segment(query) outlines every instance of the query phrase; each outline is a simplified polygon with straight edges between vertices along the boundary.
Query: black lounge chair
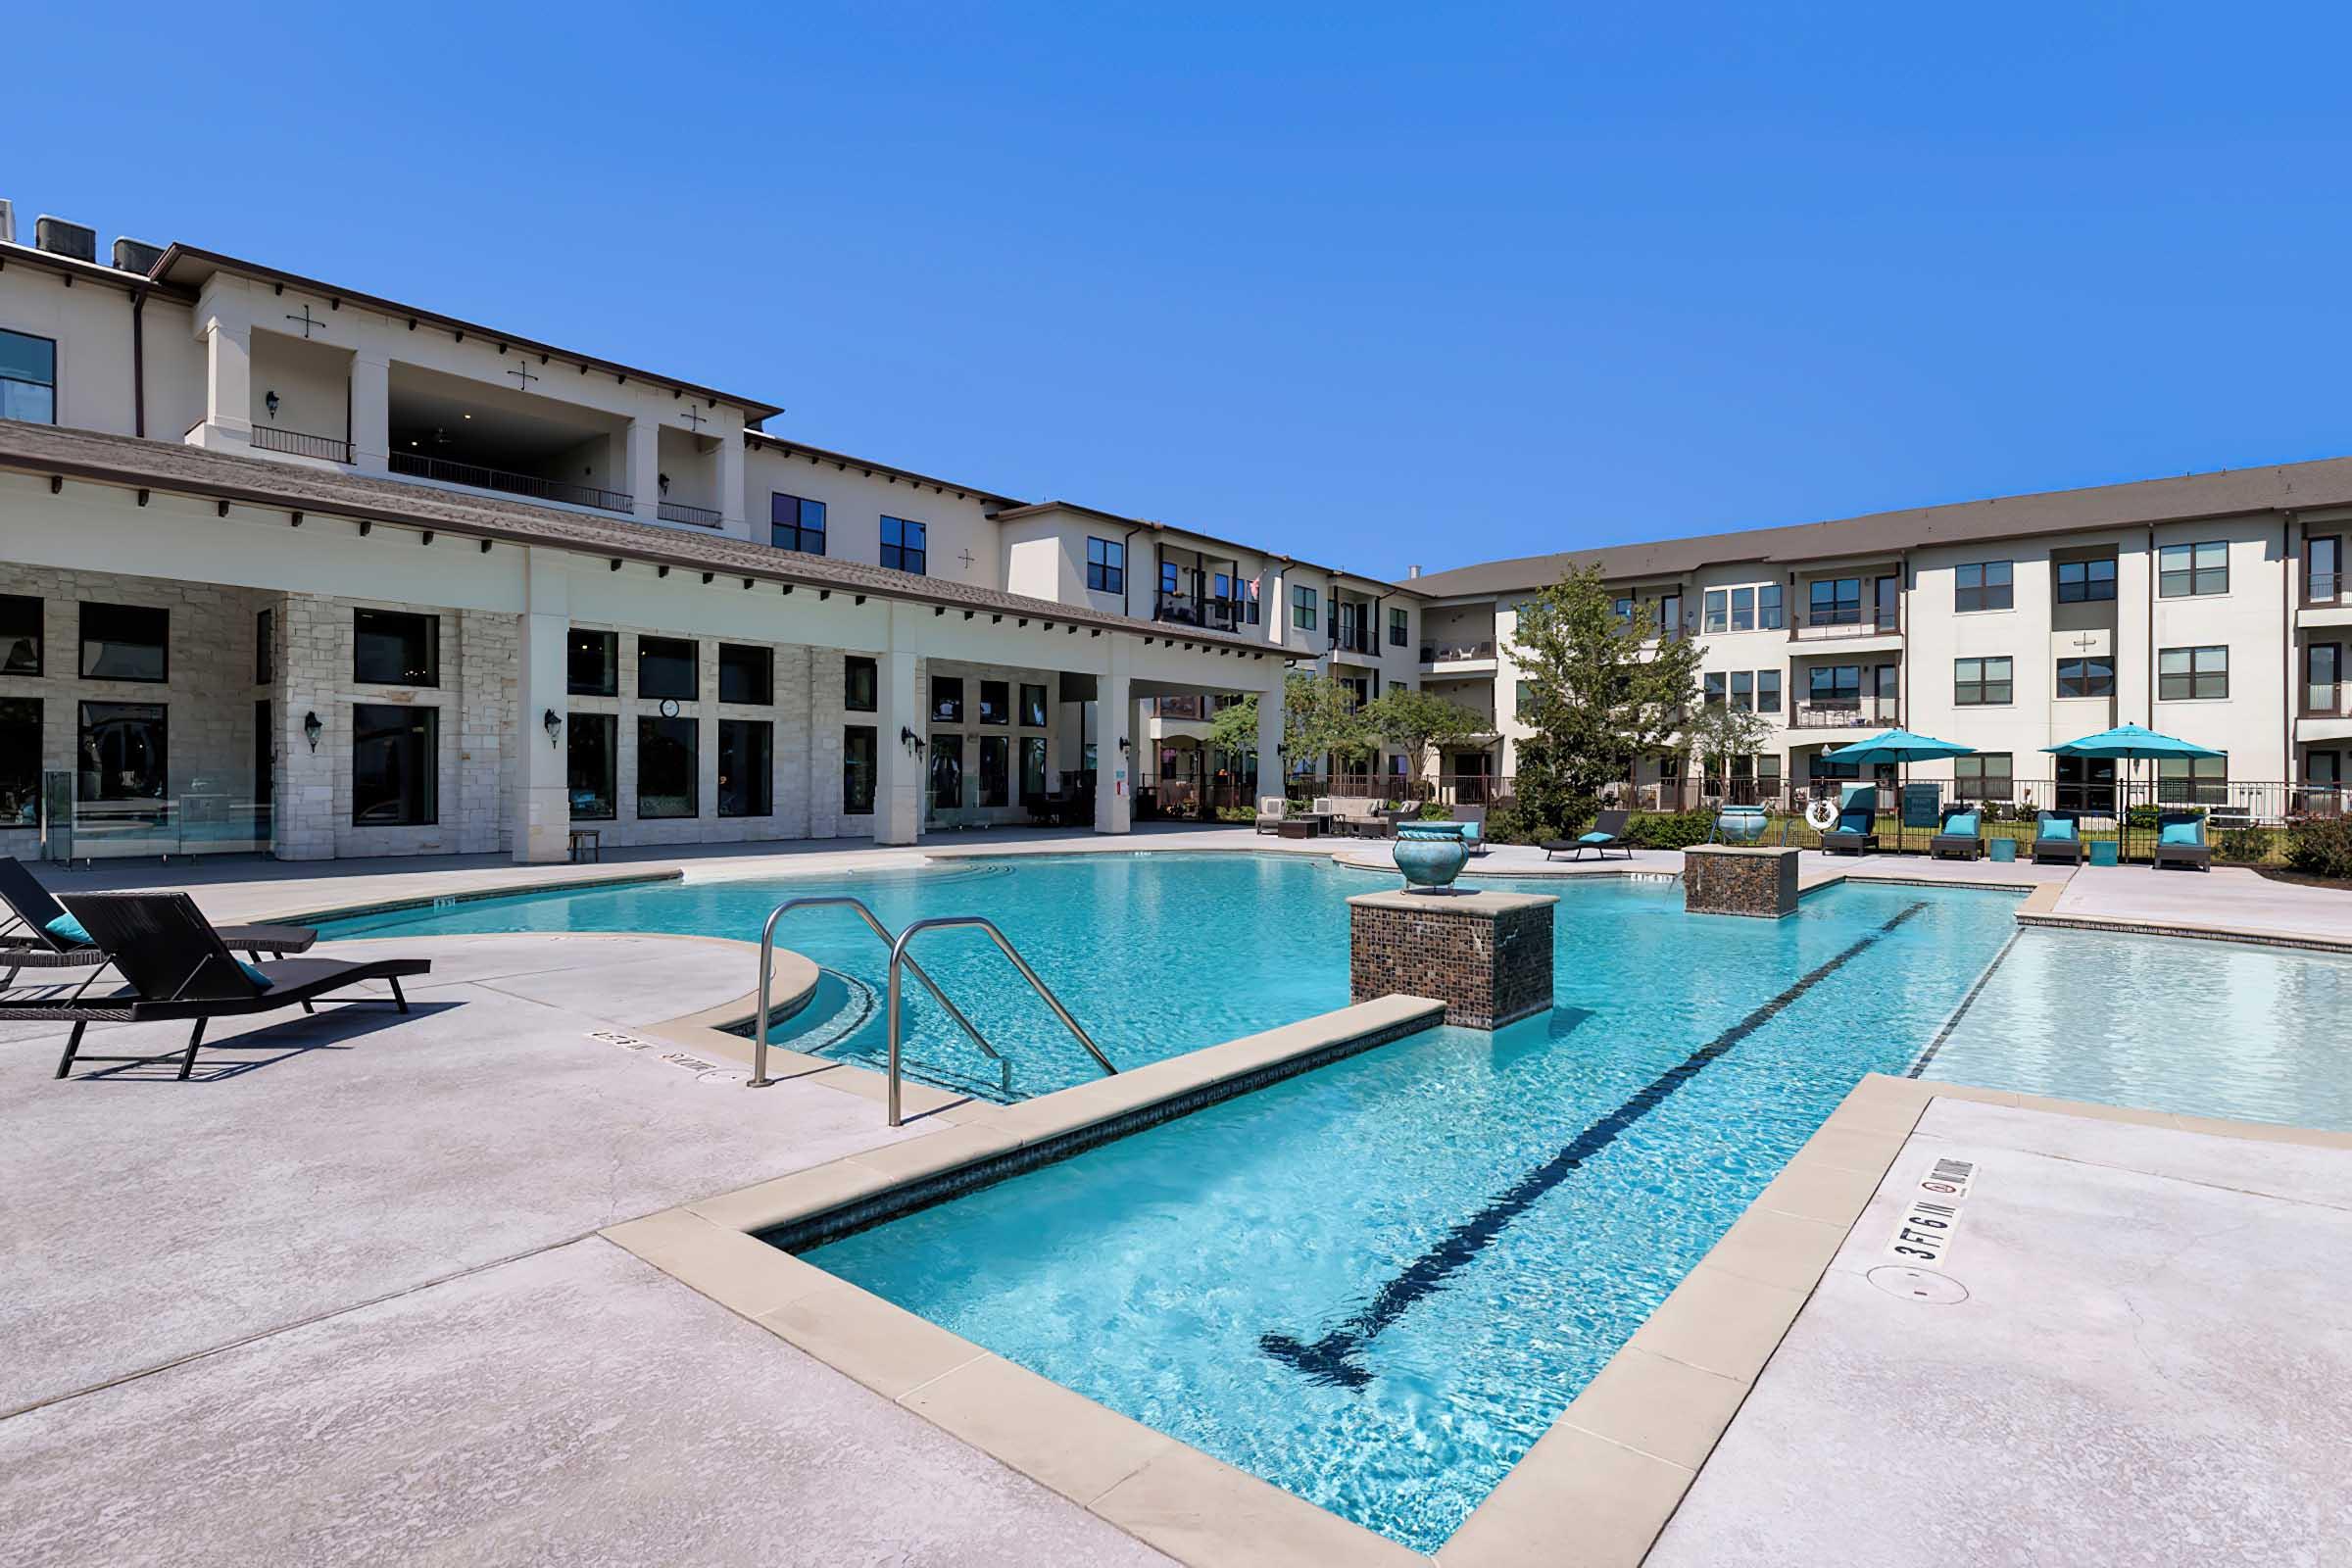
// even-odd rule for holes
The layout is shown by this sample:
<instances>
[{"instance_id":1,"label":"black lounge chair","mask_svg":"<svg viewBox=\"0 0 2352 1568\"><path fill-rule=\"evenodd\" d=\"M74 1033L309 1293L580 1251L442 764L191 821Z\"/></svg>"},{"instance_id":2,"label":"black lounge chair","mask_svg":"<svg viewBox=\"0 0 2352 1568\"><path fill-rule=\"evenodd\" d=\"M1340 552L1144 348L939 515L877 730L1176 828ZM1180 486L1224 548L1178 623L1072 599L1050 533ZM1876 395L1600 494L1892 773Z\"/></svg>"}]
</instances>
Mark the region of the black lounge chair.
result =
<instances>
[{"instance_id":1,"label":"black lounge chair","mask_svg":"<svg viewBox=\"0 0 2352 1568\"><path fill-rule=\"evenodd\" d=\"M1875 828L1877 802L1875 786L1863 786L1856 788L1840 808L1837 826L1821 832L1821 848L1825 853L1847 852L1857 854L1876 853L1880 847Z\"/></svg>"},{"instance_id":2,"label":"black lounge chair","mask_svg":"<svg viewBox=\"0 0 2352 1568\"><path fill-rule=\"evenodd\" d=\"M2173 864L2210 872L2214 848L2205 838L2205 815L2199 811L2167 811L2158 815L2159 834L2154 853L2154 869Z\"/></svg>"},{"instance_id":3,"label":"black lounge chair","mask_svg":"<svg viewBox=\"0 0 2352 1568\"><path fill-rule=\"evenodd\" d=\"M1954 804L1943 807L1938 830L1930 843L1931 858L1953 856L1970 860L1980 858L1984 852L1982 833L1982 806L1970 804ZM1965 831L1955 828L1955 821L1963 822Z\"/></svg>"},{"instance_id":4,"label":"black lounge chair","mask_svg":"<svg viewBox=\"0 0 2352 1568\"><path fill-rule=\"evenodd\" d=\"M1633 857L1632 848L1624 842L1623 835L1631 816L1630 810L1613 808L1598 810L1590 830L1574 839L1544 841L1542 846L1548 859L1560 853L1567 853L1576 860L1587 850L1594 851L1604 861L1610 849L1621 851L1630 860Z\"/></svg>"},{"instance_id":5,"label":"black lounge chair","mask_svg":"<svg viewBox=\"0 0 2352 1568\"><path fill-rule=\"evenodd\" d=\"M2031 859L2035 864L2053 862L2080 866L2083 861L2084 846L2080 827L2079 813L2072 810L2043 810L2037 814L2035 837L2032 847Z\"/></svg>"},{"instance_id":6,"label":"black lounge chair","mask_svg":"<svg viewBox=\"0 0 2352 1568\"><path fill-rule=\"evenodd\" d=\"M0 987L13 986L21 968L86 968L104 962L107 956L97 945L66 938L49 929L51 923L69 913L16 858L0 856L0 900L13 917L0 925ZM223 944L257 960L266 953L275 956L306 952L316 942L316 932L308 927L271 925L234 925L216 928Z\"/></svg>"},{"instance_id":7,"label":"black lounge chair","mask_svg":"<svg viewBox=\"0 0 2352 1568\"><path fill-rule=\"evenodd\" d=\"M188 1078L209 1019L265 1012L299 1004L308 1012L318 1000L383 1000L376 998L332 998L328 995L364 981L384 980L401 1014L409 1010L399 980L430 972L430 959L411 958L348 961L315 958L285 959L255 967L241 963L185 894L86 894L69 896L65 903L128 985L107 993L90 994L97 972L77 987L52 994L0 997L0 1020L69 1021L74 1027L54 1076L65 1078L75 1061L148 1062L180 1055L179 1079ZM193 1021L184 1051L140 1056L79 1056L82 1035L90 1022Z\"/></svg>"}]
</instances>

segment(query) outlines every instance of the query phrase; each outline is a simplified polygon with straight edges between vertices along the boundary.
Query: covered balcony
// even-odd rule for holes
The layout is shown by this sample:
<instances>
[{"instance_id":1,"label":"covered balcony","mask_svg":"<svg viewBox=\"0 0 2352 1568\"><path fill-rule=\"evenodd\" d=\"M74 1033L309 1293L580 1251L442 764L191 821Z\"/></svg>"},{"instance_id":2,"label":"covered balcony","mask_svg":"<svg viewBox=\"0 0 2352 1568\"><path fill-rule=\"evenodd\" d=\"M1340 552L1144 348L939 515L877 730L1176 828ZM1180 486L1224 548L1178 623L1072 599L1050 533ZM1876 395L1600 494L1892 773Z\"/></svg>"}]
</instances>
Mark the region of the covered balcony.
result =
<instances>
[{"instance_id":1,"label":"covered balcony","mask_svg":"<svg viewBox=\"0 0 2352 1568\"><path fill-rule=\"evenodd\" d=\"M635 512L636 500L627 480L629 420L588 408L397 363L389 370L389 468L392 473L432 482L625 514ZM530 364L518 361L517 372L531 373Z\"/></svg>"}]
</instances>

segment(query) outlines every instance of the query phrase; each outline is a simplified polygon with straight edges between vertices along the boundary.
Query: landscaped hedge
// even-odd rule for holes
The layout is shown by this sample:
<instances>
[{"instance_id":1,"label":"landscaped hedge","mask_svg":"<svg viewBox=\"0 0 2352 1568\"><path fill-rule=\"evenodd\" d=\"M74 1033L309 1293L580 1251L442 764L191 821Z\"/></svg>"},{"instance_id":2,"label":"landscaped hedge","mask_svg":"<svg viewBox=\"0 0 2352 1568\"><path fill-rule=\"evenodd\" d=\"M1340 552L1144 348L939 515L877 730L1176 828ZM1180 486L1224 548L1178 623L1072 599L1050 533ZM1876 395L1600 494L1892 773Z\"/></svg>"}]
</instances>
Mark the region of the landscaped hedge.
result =
<instances>
[{"instance_id":1,"label":"landscaped hedge","mask_svg":"<svg viewBox=\"0 0 2352 1568\"><path fill-rule=\"evenodd\" d=\"M1714 812L1704 809L1687 811L1638 814L1632 817L1624 836L1627 843L1641 849L1677 850L1707 842L1714 819Z\"/></svg>"},{"instance_id":2,"label":"landscaped hedge","mask_svg":"<svg viewBox=\"0 0 2352 1568\"><path fill-rule=\"evenodd\" d=\"M2307 875L2352 880L2352 817L2312 818L2294 825L2287 831L2286 861L2290 869Z\"/></svg>"}]
</instances>

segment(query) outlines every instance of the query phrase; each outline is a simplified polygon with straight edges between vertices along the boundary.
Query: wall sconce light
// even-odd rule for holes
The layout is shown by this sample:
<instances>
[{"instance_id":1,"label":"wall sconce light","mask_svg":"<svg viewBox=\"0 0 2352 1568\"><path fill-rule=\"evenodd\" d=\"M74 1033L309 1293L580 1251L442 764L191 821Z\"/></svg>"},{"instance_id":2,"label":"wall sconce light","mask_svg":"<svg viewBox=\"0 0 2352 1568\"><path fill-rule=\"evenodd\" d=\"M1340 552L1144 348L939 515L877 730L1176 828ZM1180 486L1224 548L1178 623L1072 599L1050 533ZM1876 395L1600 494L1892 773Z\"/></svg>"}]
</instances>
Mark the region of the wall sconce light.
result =
<instances>
[{"instance_id":1,"label":"wall sconce light","mask_svg":"<svg viewBox=\"0 0 2352 1568\"><path fill-rule=\"evenodd\" d=\"M544 712L542 722L552 748L557 745L564 720L562 716L550 707Z\"/></svg>"},{"instance_id":2,"label":"wall sconce light","mask_svg":"<svg viewBox=\"0 0 2352 1568\"><path fill-rule=\"evenodd\" d=\"M910 754L919 757L924 749L924 742L910 728L903 726L900 740Z\"/></svg>"},{"instance_id":3,"label":"wall sconce light","mask_svg":"<svg viewBox=\"0 0 2352 1568\"><path fill-rule=\"evenodd\" d=\"M1119 750L1123 756L1130 754L1132 749L1131 739L1123 736L1118 743Z\"/></svg>"},{"instance_id":4,"label":"wall sconce light","mask_svg":"<svg viewBox=\"0 0 2352 1568\"><path fill-rule=\"evenodd\" d=\"M303 723L303 729L312 752L316 753L324 726L318 715L313 710L306 713Z\"/></svg>"},{"instance_id":5,"label":"wall sconce light","mask_svg":"<svg viewBox=\"0 0 2352 1568\"><path fill-rule=\"evenodd\" d=\"M670 487L670 477L665 473L658 473L658 488L661 495L666 496Z\"/></svg>"},{"instance_id":6,"label":"wall sconce light","mask_svg":"<svg viewBox=\"0 0 2352 1568\"><path fill-rule=\"evenodd\" d=\"M273 389L267 392L265 400L265 406L270 418L274 421L280 406L280 398Z\"/></svg>"}]
</instances>

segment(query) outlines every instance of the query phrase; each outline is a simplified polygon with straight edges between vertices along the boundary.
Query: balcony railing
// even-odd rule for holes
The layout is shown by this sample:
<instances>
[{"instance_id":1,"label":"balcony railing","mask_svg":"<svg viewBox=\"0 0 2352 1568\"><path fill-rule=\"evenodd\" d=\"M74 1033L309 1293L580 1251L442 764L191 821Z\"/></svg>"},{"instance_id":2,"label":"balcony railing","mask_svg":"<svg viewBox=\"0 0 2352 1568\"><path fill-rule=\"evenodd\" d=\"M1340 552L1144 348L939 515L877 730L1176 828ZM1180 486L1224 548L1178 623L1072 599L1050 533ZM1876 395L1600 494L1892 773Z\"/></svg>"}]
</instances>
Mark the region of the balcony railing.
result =
<instances>
[{"instance_id":1,"label":"balcony railing","mask_svg":"<svg viewBox=\"0 0 2352 1568\"><path fill-rule=\"evenodd\" d=\"M1349 627L1334 626L1330 632L1329 647L1334 651L1376 657L1378 651L1378 641L1374 630L1367 626Z\"/></svg>"},{"instance_id":2,"label":"balcony railing","mask_svg":"<svg viewBox=\"0 0 2352 1568\"><path fill-rule=\"evenodd\" d=\"M2352 584L2347 584L2339 572L2315 570L2307 573L2304 604L2309 607L2326 607L2337 604L2352 596Z\"/></svg>"},{"instance_id":3,"label":"balcony railing","mask_svg":"<svg viewBox=\"0 0 2352 1568\"><path fill-rule=\"evenodd\" d=\"M306 433L270 425L256 424L252 430L252 446L256 449L320 459L346 465L352 463L351 444L347 439Z\"/></svg>"},{"instance_id":4,"label":"balcony railing","mask_svg":"<svg viewBox=\"0 0 2352 1568\"><path fill-rule=\"evenodd\" d=\"M1850 615L1840 612L1829 612L1820 615L1800 614L1790 619L1789 634L1791 640L1805 641L1848 639L1900 634L1899 619L1892 613L1858 612Z\"/></svg>"},{"instance_id":5,"label":"balcony railing","mask_svg":"<svg viewBox=\"0 0 2352 1568\"><path fill-rule=\"evenodd\" d=\"M662 501L658 504L658 516L663 521L712 528L720 527L722 520L721 514L717 510L677 503Z\"/></svg>"},{"instance_id":6,"label":"balcony railing","mask_svg":"<svg viewBox=\"0 0 2352 1568\"><path fill-rule=\"evenodd\" d=\"M1899 722L1896 699L1871 697L1850 699L1798 700L1793 706L1791 727L1797 729L1877 729L1891 726Z\"/></svg>"},{"instance_id":7,"label":"balcony railing","mask_svg":"<svg viewBox=\"0 0 2352 1568\"><path fill-rule=\"evenodd\" d=\"M1495 656L1495 643L1491 639L1485 640L1424 643L1421 647L1420 662L1427 663L1493 660Z\"/></svg>"},{"instance_id":8,"label":"balcony railing","mask_svg":"<svg viewBox=\"0 0 2352 1568\"><path fill-rule=\"evenodd\" d=\"M1156 592L1152 615L1154 620L1220 631L1235 631L1244 624L1245 607L1242 601L1204 597L1162 589Z\"/></svg>"},{"instance_id":9,"label":"balcony railing","mask_svg":"<svg viewBox=\"0 0 2352 1568\"><path fill-rule=\"evenodd\" d=\"M390 455L389 467L391 472L475 488L625 514L634 511L634 498L627 493L563 482L437 458L415 452L395 452Z\"/></svg>"}]
</instances>

